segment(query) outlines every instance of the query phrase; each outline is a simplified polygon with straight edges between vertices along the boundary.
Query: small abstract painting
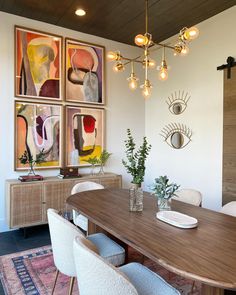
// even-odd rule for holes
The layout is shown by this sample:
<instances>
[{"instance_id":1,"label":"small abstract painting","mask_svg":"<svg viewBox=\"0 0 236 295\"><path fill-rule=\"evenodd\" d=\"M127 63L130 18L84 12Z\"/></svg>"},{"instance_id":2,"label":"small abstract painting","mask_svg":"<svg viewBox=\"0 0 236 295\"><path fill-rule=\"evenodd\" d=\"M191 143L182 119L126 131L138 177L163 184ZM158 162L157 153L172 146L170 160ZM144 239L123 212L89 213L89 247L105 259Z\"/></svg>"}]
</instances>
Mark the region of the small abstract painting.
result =
<instances>
[{"instance_id":1,"label":"small abstract painting","mask_svg":"<svg viewBox=\"0 0 236 295\"><path fill-rule=\"evenodd\" d=\"M15 120L16 124L15 129L15 166L16 170L26 169L27 167L21 163L19 159L26 153L34 159L41 153L43 152L44 161L40 164L36 165L35 168L56 168L61 166L61 121L62 107L57 105L41 104L37 104L17 101L15 104Z\"/></svg>"},{"instance_id":2,"label":"small abstract painting","mask_svg":"<svg viewBox=\"0 0 236 295\"><path fill-rule=\"evenodd\" d=\"M83 166L88 165L87 159L91 157L100 156L102 151L104 147L104 109L94 108L89 108L72 106L68 106L66 109L66 166Z\"/></svg>"},{"instance_id":3,"label":"small abstract painting","mask_svg":"<svg viewBox=\"0 0 236 295\"><path fill-rule=\"evenodd\" d=\"M105 48L102 46L91 44L86 43L70 39L66 39L66 63L65 68L66 72L65 77L66 81L65 85L66 87L66 100L71 101L83 103L104 104L104 90L105 86L104 71L104 60Z\"/></svg>"},{"instance_id":4,"label":"small abstract painting","mask_svg":"<svg viewBox=\"0 0 236 295\"><path fill-rule=\"evenodd\" d=\"M15 95L19 97L41 99L50 99L61 100L61 51L62 37L39 32L28 29L17 27L15 27Z\"/></svg>"}]
</instances>

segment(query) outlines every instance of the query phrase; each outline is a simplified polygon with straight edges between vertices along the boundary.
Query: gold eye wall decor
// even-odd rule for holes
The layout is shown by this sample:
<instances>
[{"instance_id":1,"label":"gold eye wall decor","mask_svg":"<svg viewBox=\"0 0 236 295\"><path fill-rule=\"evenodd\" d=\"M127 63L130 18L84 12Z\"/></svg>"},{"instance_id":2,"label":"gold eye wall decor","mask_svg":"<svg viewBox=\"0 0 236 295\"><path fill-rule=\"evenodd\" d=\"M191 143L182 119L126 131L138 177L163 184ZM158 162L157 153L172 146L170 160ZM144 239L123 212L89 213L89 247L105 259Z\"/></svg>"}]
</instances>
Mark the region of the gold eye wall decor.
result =
<instances>
[{"instance_id":1,"label":"gold eye wall decor","mask_svg":"<svg viewBox=\"0 0 236 295\"><path fill-rule=\"evenodd\" d=\"M171 123L167 125L161 130L161 131L160 135L164 138L165 142L171 147L175 149L181 149L188 145L191 140L192 135L192 131L190 128L183 124L177 123Z\"/></svg>"},{"instance_id":2,"label":"gold eye wall decor","mask_svg":"<svg viewBox=\"0 0 236 295\"><path fill-rule=\"evenodd\" d=\"M187 107L188 102L191 96L186 92L182 91L179 90L178 92L176 91L170 95L166 101L166 102L171 113L175 115L178 115L183 113Z\"/></svg>"}]
</instances>

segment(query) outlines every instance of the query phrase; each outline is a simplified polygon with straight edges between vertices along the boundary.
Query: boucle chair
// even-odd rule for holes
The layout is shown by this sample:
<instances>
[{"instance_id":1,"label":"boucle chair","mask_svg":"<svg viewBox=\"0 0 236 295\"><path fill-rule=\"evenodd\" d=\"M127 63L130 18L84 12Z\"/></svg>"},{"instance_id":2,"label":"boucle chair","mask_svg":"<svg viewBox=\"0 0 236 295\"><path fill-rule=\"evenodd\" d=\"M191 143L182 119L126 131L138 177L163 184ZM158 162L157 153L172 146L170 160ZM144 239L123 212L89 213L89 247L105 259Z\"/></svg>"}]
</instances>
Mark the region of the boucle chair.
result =
<instances>
[{"instance_id":1,"label":"boucle chair","mask_svg":"<svg viewBox=\"0 0 236 295\"><path fill-rule=\"evenodd\" d=\"M56 210L52 209L48 209L47 213L48 217L49 228L52 246L54 262L57 269L54 285L52 291L52 295L54 292L59 272L71 277L69 290L69 294L72 294L74 279L76 276L76 272L73 255L73 241L77 235L84 238L91 249L92 249L112 264L116 266L124 264L125 258L125 250L119 245L105 235L101 233L91 235L86 238L82 231L77 227L61 216L60 216Z\"/></svg>"},{"instance_id":2,"label":"boucle chair","mask_svg":"<svg viewBox=\"0 0 236 295\"><path fill-rule=\"evenodd\" d=\"M202 195L199 191L192 189L182 189L180 190L175 192L175 196L170 199L175 199L175 200L183 202L197 206L201 206L202 200Z\"/></svg>"},{"instance_id":3,"label":"boucle chair","mask_svg":"<svg viewBox=\"0 0 236 295\"><path fill-rule=\"evenodd\" d=\"M103 189L105 187L100 184L93 182L87 181L85 182L77 183L72 189L71 193L72 195L80 192L92 190ZM88 219L84 216L75 210L72 211L73 215L73 220L74 224L78 226L82 229L87 232L88 230Z\"/></svg>"},{"instance_id":4,"label":"boucle chair","mask_svg":"<svg viewBox=\"0 0 236 295\"><path fill-rule=\"evenodd\" d=\"M221 210L221 213L227 214L232 216L236 217L236 201L232 201L228 203L223 206Z\"/></svg>"},{"instance_id":5,"label":"boucle chair","mask_svg":"<svg viewBox=\"0 0 236 295\"><path fill-rule=\"evenodd\" d=\"M80 295L155 295L181 295L178 291L166 282L159 276L144 266L138 263L130 263L119 268L116 268L110 264L97 254L95 250L88 245L86 239L81 236L77 236L74 241L74 257L77 275L78 286Z\"/></svg>"}]
</instances>

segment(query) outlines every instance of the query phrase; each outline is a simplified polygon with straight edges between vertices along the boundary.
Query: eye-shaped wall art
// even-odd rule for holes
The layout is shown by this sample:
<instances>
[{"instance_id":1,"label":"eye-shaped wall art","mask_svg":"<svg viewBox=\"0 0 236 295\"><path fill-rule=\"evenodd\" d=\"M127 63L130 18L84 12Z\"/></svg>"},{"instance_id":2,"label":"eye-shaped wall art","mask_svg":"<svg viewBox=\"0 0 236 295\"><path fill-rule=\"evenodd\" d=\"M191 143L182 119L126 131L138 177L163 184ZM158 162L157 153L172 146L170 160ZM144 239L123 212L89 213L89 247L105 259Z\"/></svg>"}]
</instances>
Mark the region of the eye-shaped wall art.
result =
<instances>
[{"instance_id":1,"label":"eye-shaped wall art","mask_svg":"<svg viewBox=\"0 0 236 295\"><path fill-rule=\"evenodd\" d=\"M164 138L165 142L171 147L177 149L181 149L185 147L191 140L192 134L192 130L188 127L186 125L178 123L170 123L163 128L160 135Z\"/></svg>"},{"instance_id":2,"label":"eye-shaped wall art","mask_svg":"<svg viewBox=\"0 0 236 295\"><path fill-rule=\"evenodd\" d=\"M170 95L166 101L167 105L168 104L170 112L175 115L178 115L184 112L187 107L188 102L190 98L190 96L186 91L186 94L183 90L181 93L180 89L178 92L176 91Z\"/></svg>"}]
</instances>

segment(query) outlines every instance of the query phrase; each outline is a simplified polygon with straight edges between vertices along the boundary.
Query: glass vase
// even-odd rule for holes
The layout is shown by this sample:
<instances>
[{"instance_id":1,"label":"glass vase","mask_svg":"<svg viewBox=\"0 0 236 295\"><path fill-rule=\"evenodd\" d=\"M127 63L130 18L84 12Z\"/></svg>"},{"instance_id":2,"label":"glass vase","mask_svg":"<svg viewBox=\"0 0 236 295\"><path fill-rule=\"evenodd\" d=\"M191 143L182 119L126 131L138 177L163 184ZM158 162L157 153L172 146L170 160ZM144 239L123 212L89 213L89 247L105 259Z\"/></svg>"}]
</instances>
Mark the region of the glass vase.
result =
<instances>
[{"instance_id":1,"label":"glass vase","mask_svg":"<svg viewBox=\"0 0 236 295\"><path fill-rule=\"evenodd\" d=\"M132 212L139 212L143 211L143 191L140 185L136 184L132 184L130 189L129 190L129 210Z\"/></svg>"},{"instance_id":2,"label":"glass vase","mask_svg":"<svg viewBox=\"0 0 236 295\"><path fill-rule=\"evenodd\" d=\"M104 164L100 164L100 168L99 173L100 175L104 175Z\"/></svg>"},{"instance_id":3,"label":"glass vase","mask_svg":"<svg viewBox=\"0 0 236 295\"><path fill-rule=\"evenodd\" d=\"M30 165L29 168L28 172L28 176L35 176L35 173L33 165Z\"/></svg>"},{"instance_id":4,"label":"glass vase","mask_svg":"<svg viewBox=\"0 0 236 295\"><path fill-rule=\"evenodd\" d=\"M161 197L157 197L157 204L159 211L167 210L171 210L170 203L168 199L166 198Z\"/></svg>"},{"instance_id":5,"label":"glass vase","mask_svg":"<svg viewBox=\"0 0 236 295\"><path fill-rule=\"evenodd\" d=\"M95 166L96 165L92 164L91 165L90 175L93 176L95 175Z\"/></svg>"}]
</instances>

